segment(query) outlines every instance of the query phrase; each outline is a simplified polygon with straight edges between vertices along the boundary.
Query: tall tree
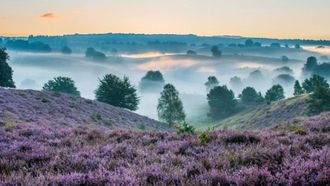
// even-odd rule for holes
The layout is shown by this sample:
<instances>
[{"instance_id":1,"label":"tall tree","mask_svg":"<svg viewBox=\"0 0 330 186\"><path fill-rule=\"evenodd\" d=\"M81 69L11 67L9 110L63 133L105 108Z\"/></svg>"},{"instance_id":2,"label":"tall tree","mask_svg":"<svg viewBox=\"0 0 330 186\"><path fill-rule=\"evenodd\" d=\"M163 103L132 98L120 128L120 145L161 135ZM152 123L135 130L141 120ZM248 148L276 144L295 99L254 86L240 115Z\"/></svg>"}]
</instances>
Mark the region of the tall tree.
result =
<instances>
[{"instance_id":1,"label":"tall tree","mask_svg":"<svg viewBox=\"0 0 330 186\"><path fill-rule=\"evenodd\" d=\"M215 119L217 119L225 117L235 112L236 110L237 105L237 101L235 98L234 93L231 89L230 91L226 86L215 86L207 95L208 103L210 107L210 116Z\"/></svg>"},{"instance_id":2,"label":"tall tree","mask_svg":"<svg viewBox=\"0 0 330 186\"><path fill-rule=\"evenodd\" d=\"M294 96L298 96L304 93L304 91L300 84L298 80L296 80L294 86Z\"/></svg>"},{"instance_id":3,"label":"tall tree","mask_svg":"<svg viewBox=\"0 0 330 186\"><path fill-rule=\"evenodd\" d=\"M246 104L253 103L255 103L256 102L258 98L258 94L256 90L252 87L246 87L242 92L240 96L242 102Z\"/></svg>"},{"instance_id":4,"label":"tall tree","mask_svg":"<svg viewBox=\"0 0 330 186\"><path fill-rule=\"evenodd\" d=\"M73 95L80 96L80 92L77 89L74 82L71 78L67 77L63 77L59 76L60 77L56 77L52 80L50 80L43 86L43 90L46 91L61 92Z\"/></svg>"},{"instance_id":5,"label":"tall tree","mask_svg":"<svg viewBox=\"0 0 330 186\"><path fill-rule=\"evenodd\" d=\"M122 79L114 75L110 74L104 76L104 77L101 81L100 79L100 84L97 90L95 91L96 95L96 100L115 106L129 109L130 110L137 110L139 102L139 99L136 92L136 88L132 85L131 84L127 76Z\"/></svg>"},{"instance_id":6,"label":"tall tree","mask_svg":"<svg viewBox=\"0 0 330 186\"><path fill-rule=\"evenodd\" d=\"M329 85L324 77L318 75L314 75L310 78L305 80L302 85L304 89L307 93L310 93L314 91L317 86L329 88Z\"/></svg>"},{"instance_id":7,"label":"tall tree","mask_svg":"<svg viewBox=\"0 0 330 186\"><path fill-rule=\"evenodd\" d=\"M284 94L284 90L282 86L280 85L275 85L271 87L266 93L265 97L266 101L270 102L274 101L277 101L285 98Z\"/></svg>"},{"instance_id":8,"label":"tall tree","mask_svg":"<svg viewBox=\"0 0 330 186\"><path fill-rule=\"evenodd\" d=\"M4 87L15 88L15 85L12 77L13 73L13 71L12 69L7 62L7 61L9 58L8 53L7 55L6 49L2 48L0 48L0 87Z\"/></svg>"},{"instance_id":9,"label":"tall tree","mask_svg":"<svg viewBox=\"0 0 330 186\"><path fill-rule=\"evenodd\" d=\"M206 86L207 93L208 92L216 86L220 85L219 84L219 83L218 79L214 76L210 76L209 75L208 80L204 85Z\"/></svg>"},{"instance_id":10,"label":"tall tree","mask_svg":"<svg viewBox=\"0 0 330 186\"><path fill-rule=\"evenodd\" d=\"M314 92L310 95L310 99L308 101L308 109L311 114L318 114L324 111L330 111L330 91L329 87L321 86L317 85L319 86L316 86Z\"/></svg>"},{"instance_id":11,"label":"tall tree","mask_svg":"<svg viewBox=\"0 0 330 186\"><path fill-rule=\"evenodd\" d=\"M183 105L179 97L179 93L175 88L174 86L170 84L166 84L164 87L163 91L161 92L161 96L158 101L157 112L158 110L158 115L159 119L166 122L171 125L175 123L182 122L184 121L186 116L184 112Z\"/></svg>"}]
</instances>

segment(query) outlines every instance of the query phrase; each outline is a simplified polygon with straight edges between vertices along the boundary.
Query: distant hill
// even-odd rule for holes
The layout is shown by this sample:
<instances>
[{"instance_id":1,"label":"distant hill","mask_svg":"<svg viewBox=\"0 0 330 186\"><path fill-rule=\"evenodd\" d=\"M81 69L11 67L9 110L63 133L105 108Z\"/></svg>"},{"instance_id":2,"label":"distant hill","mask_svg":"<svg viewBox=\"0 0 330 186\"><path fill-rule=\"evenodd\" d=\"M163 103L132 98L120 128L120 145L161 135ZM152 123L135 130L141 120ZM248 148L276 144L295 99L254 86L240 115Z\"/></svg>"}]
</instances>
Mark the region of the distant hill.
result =
<instances>
[{"instance_id":1,"label":"distant hill","mask_svg":"<svg viewBox=\"0 0 330 186\"><path fill-rule=\"evenodd\" d=\"M96 101L89 100L82 98L60 93L45 92L30 90L24 90L4 89L0 88L0 122L10 121L15 124L34 124L47 125L49 126L57 124L67 125L71 126L96 124L113 129L118 128L123 129L160 130L168 130L165 124L134 113L129 111Z\"/></svg>"},{"instance_id":2,"label":"distant hill","mask_svg":"<svg viewBox=\"0 0 330 186\"><path fill-rule=\"evenodd\" d=\"M242 111L228 118L223 120L214 126L217 128L223 128L244 129L259 129L271 127L278 125L290 123L292 119L304 116L306 116L306 111L307 107L306 105L306 101L308 98L307 94L302 96L300 96L274 102L268 105L266 104L253 107Z\"/></svg>"}]
</instances>

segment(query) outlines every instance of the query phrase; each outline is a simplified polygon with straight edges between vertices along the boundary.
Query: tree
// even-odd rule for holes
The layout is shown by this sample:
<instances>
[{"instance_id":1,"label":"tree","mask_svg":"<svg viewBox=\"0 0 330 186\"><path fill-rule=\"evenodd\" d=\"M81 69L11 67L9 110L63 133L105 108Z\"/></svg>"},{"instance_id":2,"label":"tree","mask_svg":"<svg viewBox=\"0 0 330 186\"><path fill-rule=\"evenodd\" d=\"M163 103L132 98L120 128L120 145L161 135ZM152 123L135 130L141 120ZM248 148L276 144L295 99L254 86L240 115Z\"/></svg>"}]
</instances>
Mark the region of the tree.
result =
<instances>
[{"instance_id":1,"label":"tree","mask_svg":"<svg viewBox=\"0 0 330 186\"><path fill-rule=\"evenodd\" d=\"M196 52L192 50L188 50L187 53L187 55L197 55L197 52Z\"/></svg>"},{"instance_id":2,"label":"tree","mask_svg":"<svg viewBox=\"0 0 330 186\"><path fill-rule=\"evenodd\" d=\"M302 85L304 89L307 93L310 93L314 91L317 86L321 86L324 87L329 88L329 84L327 83L326 79L321 76L317 75L314 75L310 78L305 80Z\"/></svg>"},{"instance_id":3,"label":"tree","mask_svg":"<svg viewBox=\"0 0 330 186\"><path fill-rule=\"evenodd\" d=\"M13 71L12 69L7 62L7 61L9 58L8 53L7 55L6 49L2 48L0 48L0 87L4 87L15 88L15 84L12 77L13 73Z\"/></svg>"},{"instance_id":4,"label":"tree","mask_svg":"<svg viewBox=\"0 0 330 186\"><path fill-rule=\"evenodd\" d=\"M242 92L240 96L242 103L248 104L251 103L255 103L258 98L258 94L256 90L252 87L246 87Z\"/></svg>"},{"instance_id":5,"label":"tree","mask_svg":"<svg viewBox=\"0 0 330 186\"><path fill-rule=\"evenodd\" d=\"M245 46L248 47L253 47L254 43L252 39L249 39L245 41Z\"/></svg>"},{"instance_id":6,"label":"tree","mask_svg":"<svg viewBox=\"0 0 330 186\"><path fill-rule=\"evenodd\" d=\"M145 76L141 79L139 86L139 89L142 91L146 92L151 91L155 91L160 90L163 86L165 82L165 81L161 72L159 71L148 71Z\"/></svg>"},{"instance_id":7,"label":"tree","mask_svg":"<svg viewBox=\"0 0 330 186\"><path fill-rule=\"evenodd\" d=\"M295 78L292 76L288 74L281 74L279 75L273 79L273 84L289 85L291 85L295 82Z\"/></svg>"},{"instance_id":8,"label":"tree","mask_svg":"<svg viewBox=\"0 0 330 186\"><path fill-rule=\"evenodd\" d=\"M289 60L290 59L286 56L282 56L281 59L282 62L288 62Z\"/></svg>"},{"instance_id":9,"label":"tree","mask_svg":"<svg viewBox=\"0 0 330 186\"><path fill-rule=\"evenodd\" d=\"M296 80L294 86L294 96L298 96L304 93L304 91L300 84L298 80Z\"/></svg>"},{"instance_id":10,"label":"tree","mask_svg":"<svg viewBox=\"0 0 330 186\"><path fill-rule=\"evenodd\" d=\"M308 57L307 61L303 68L303 73L304 71L305 75L307 75L311 73L313 73L313 71L318 65L317 58L313 56L309 57Z\"/></svg>"},{"instance_id":11,"label":"tree","mask_svg":"<svg viewBox=\"0 0 330 186\"><path fill-rule=\"evenodd\" d=\"M94 60L101 61L105 61L107 59L105 54L101 52L95 50L94 48L90 47L86 49L85 56L88 58L90 58Z\"/></svg>"},{"instance_id":12,"label":"tree","mask_svg":"<svg viewBox=\"0 0 330 186\"><path fill-rule=\"evenodd\" d=\"M137 110L139 102L139 99L136 92L136 87L132 86L128 78L128 77L123 76L125 78L121 79L115 75L109 74L104 76L104 77L100 82L99 86L95 92L96 94L96 100L115 106L129 109L130 110Z\"/></svg>"},{"instance_id":13,"label":"tree","mask_svg":"<svg viewBox=\"0 0 330 186\"><path fill-rule=\"evenodd\" d=\"M313 94L310 95L310 99L308 101L308 107L309 113L314 114L318 114L324 111L330 111L330 91L329 87L321 86L317 86L314 91Z\"/></svg>"},{"instance_id":14,"label":"tree","mask_svg":"<svg viewBox=\"0 0 330 186\"><path fill-rule=\"evenodd\" d=\"M208 92L216 86L220 85L219 84L219 82L215 76L210 76L209 75L208 80L204 85L206 86L207 93Z\"/></svg>"},{"instance_id":15,"label":"tree","mask_svg":"<svg viewBox=\"0 0 330 186\"><path fill-rule=\"evenodd\" d=\"M157 112L158 110L158 115L159 119L166 122L171 125L175 123L179 123L184 121L186 116L184 112L183 105L179 97L179 93L175 88L174 86L170 84L166 84L164 87L163 91L161 92L161 96L158 101Z\"/></svg>"},{"instance_id":16,"label":"tree","mask_svg":"<svg viewBox=\"0 0 330 186\"><path fill-rule=\"evenodd\" d=\"M215 119L217 119L228 116L235 112L237 107L237 101L235 98L234 93L231 89L230 91L226 86L215 86L207 95L208 103L210 107L210 116Z\"/></svg>"},{"instance_id":17,"label":"tree","mask_svg":"<svg viewBox=\"0 0 330 186\"><path fill-rule=\"evenodd\" d=\"M220 51L218 46L213 46L211 49L212 55L213 57L217 57L217 58L222 56L222 52Z\"/></svg>"},{"instance_id":18,"label":"tree","mask_svg":"<svg viewBox=\"0 0 330 186\"><path fill-rule=\"evenodd\" d=\"M60 77L56 77L52 80L50 80L43 86L43 90L46 91L61 92L77 96L80 96L80 92L77 89L74 82L71 78L67 77L63 77L59 76Z\"/></svg>"},{"instance_id":19,"label":"tree","mask_svg":"<svg viewBox=\"0 0 330 186\"><path fill-rule=\"evenodd\" d=\"M273 86L267 91L265 96L265 100L269 102L276 101L280 100L285 98L284 94L284 90L282 86L280 85L275 85Z\"/></svg>"},{"instance_id":20,"label":"tree","mask_svg":"<svg viewBox=\"0 0 330 186\"><path fill-rule=\"evenodd\" d=\"M64 46L61 50L62 53L65 54L71 54L72 52L72 51L68 46Z\"/></svg>"}]
</instances>

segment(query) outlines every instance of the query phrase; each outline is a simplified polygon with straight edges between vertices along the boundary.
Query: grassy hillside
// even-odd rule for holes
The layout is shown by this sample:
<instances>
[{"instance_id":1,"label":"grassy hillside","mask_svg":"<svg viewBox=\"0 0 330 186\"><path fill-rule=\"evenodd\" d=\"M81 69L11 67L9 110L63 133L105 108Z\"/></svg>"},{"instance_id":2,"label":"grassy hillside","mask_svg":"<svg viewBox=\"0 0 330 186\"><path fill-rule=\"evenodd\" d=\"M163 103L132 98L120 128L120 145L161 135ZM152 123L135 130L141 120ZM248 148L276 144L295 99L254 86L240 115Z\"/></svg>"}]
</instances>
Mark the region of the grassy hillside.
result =
<instances>
[{"instance_id":1,"label":"grassy hillside","mask_svg":"<svg viewBox=\"0 0 330 186\"><path fill-rule=\"evenodd\" d=\"M268 105L267 104L261 105L255 107L249 108L238 113L215 124L215 128L222 128L243 129L259 129L264 128L271 127L275 125L279 125L289 123L292 119L303 116L306 116L306 101L308 98L307 94L302 96L287 99L274 102Z\"/></svg>"},{"instance_id":2,"label":"grassy hillside","mask_svg":"<svg viewBox=\"0 0 330 186\"><path fill-rule=\"evenodd\" d=\"M117 128L126 129L152 130L156 129L163 130L169 130L166 124L157 121L134 113L129 111L96 101L88 100L83 98L72 96L65 94L28 90L0 89L0 122L4 122L18 124L27 124L48 125L50 126L55 124L68 125L83 125L96 124L113 129Z\"/></svg>"}]
</instances>

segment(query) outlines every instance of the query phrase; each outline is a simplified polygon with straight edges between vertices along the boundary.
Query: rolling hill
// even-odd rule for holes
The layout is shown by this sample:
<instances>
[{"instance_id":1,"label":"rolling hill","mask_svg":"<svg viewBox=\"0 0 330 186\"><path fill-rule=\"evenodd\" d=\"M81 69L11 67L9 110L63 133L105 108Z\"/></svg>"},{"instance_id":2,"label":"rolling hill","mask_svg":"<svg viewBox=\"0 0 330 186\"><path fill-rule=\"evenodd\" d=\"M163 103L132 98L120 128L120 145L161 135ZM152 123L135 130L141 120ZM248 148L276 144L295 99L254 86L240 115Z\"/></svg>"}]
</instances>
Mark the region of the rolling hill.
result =
<instances>
[{"instance_id":1,"label":"rolling hill","mask_svg":"<svg viewBox=\"0 0 330 186\"><path fill-rule=\"evenodd\" d=\"M111 129L119 128L123 129L160 130L169 130L165 124L134 113L129 111L96 101L89 100L82 98L60 93L44 92L29 90L24 90L4 89L0 88L0 122L4 123L5 121L14 123L18 125L21 124L28 124L47 125L49 126L57 124L66 125L79 125L98 124Z\"/></svg>"},{"instance_id":2,"label":"rolling hill","mask_svg":"<svg viewBox=\"0 0 330 186\"><path fill-rule=\"evenodd\" d=\"M307 94L302 96L300 96L274 102L270 104L265 104L257 106L252 107L244 110L238 113L215 124L215 128L221 128L242 129L258 129L272 127L276 125L280 125L290 123L293 118L301 117L306 116L306 108L307 110L306 102L308 98Z\"/></svg>"}]
</instances>

